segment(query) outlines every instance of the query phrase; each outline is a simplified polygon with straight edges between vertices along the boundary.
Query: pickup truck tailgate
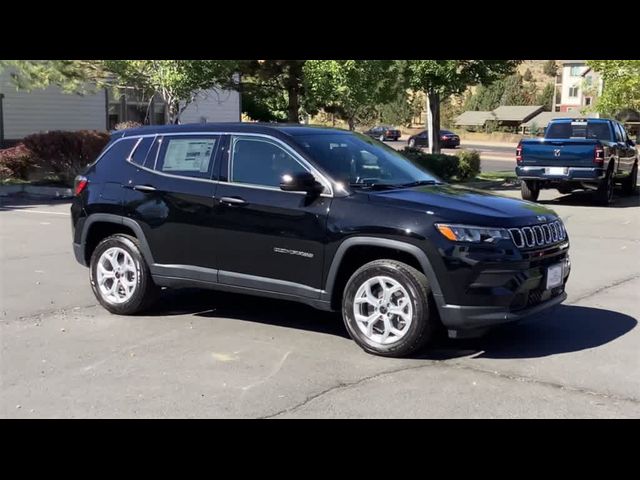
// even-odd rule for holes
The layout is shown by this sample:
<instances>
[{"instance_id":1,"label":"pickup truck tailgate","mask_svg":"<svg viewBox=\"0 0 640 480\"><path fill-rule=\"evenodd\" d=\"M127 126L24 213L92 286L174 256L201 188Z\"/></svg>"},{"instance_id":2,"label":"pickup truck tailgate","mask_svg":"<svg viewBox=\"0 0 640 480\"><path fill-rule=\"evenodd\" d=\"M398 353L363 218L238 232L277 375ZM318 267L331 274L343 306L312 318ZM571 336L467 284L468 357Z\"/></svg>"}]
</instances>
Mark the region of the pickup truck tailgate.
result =
<instances>
[{"instance_id":1,"label":"pickup truck tailgate","mask_svg":"<svg viewBox=\"0 0 640 480\"><path fill-rule=\"evenodd\" d=\"M522 141L522 161L520 165L525 166L551 166L574 167L592 167L595 153L595 148L598 143L597 140L588 139L538 140L532 139Z\"/></svg>"}]
</instances>

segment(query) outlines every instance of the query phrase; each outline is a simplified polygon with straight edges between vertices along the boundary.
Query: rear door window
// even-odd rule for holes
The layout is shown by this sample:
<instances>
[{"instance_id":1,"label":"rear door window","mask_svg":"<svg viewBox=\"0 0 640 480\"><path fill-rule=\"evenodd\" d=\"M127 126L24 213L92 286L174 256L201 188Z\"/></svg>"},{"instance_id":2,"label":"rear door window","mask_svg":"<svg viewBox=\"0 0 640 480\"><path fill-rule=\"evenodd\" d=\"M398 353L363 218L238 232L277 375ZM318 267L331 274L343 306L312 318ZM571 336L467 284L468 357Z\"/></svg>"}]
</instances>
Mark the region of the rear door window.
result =
<instances>
[{"instance_id":1,"label":"rear door window","mask_svg":"<svg viewBox=\"0 0 640 480\"><path fill-rule=\"evenodd\" d=\"M163 173L181 176L210 179L212 173L215 154L219 138L218 136L166 136L162 142L162 146L155 165L155 170Z\"/></svg>"}]
</instances>

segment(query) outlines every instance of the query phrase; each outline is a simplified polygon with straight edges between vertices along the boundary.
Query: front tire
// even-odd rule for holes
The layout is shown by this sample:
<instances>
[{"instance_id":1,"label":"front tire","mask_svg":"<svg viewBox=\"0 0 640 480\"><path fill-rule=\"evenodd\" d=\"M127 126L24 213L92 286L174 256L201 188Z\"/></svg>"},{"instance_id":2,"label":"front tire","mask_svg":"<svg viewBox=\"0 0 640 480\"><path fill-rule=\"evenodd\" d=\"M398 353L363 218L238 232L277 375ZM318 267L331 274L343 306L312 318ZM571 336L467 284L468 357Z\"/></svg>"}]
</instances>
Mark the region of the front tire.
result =
<instances>
[{"instance_id":1,"label":"front tire","mask_svg":"<svg viewBox=\"0 0 640 480\"><path fill-rule=\"evenodd\" d=\"M522 199L535 202L539 196L540 189L536 181L528 180L523 180L521 183L521 193Z\"/></svg>"},{"instance_id":2,"label":"front tire","mask_svg":"<svg viewBox=\"0 0 640 480\"><path fill-rule=\"evenodd\" d=\"M637 191L638 164L637 160L633 166L630 174L628 178L624 180L622 184L623 192L626 195L634 195Z\"/></svg>"},{"instance_id":3,"label":"front tire","mask_svg":"<svg viewBox=\"0 0 640 480\"><path fill-rule=\"evenodd\" d=\"M101 305L111 313L122 315L129 315L141 312L150 306L157 297L159 289L154 283L150 274L149 269L142 255L137 238L123 234L115 234L101 241L93 252L90 263L90 280L94 294Z\"/></svg>"},{"instance_id":4,"label":"front tire","mask_svg":"<svg viewBox=\"0 0 640 480\"><path fill-rule=\"evenodd\" d=\"M367 352L386 357L404 357L416 352L432 339L437 330L436 313L430 300L430 288L424 274L412 267L399 261L385 259L370 262L359 268L350 278L345 288L342 305L343 320L352 339Z\"/></svg>"}]
</instances>

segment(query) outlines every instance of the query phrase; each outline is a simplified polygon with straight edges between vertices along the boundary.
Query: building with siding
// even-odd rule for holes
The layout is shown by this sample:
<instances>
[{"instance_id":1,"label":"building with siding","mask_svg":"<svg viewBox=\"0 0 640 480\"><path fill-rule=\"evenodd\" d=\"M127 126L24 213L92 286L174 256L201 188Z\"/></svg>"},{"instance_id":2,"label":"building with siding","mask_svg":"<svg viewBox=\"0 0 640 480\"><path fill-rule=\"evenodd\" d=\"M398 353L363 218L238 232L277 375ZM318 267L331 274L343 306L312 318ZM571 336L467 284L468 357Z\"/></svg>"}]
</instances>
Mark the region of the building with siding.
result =
<instances>
[{"instance_id":1,"label":"building with siding","mask_svg":"<svg viewBox=\"0 0 640 480\"><path fill-rule=\"evenodd\" d=\"M164 124L164 105L158 101L143 98L133 90L128 90L117 98L113 98L108 91L104 90L82 95L64 93L60 88L53 86L43 89L28 91L18 91L11 81L9 71L0 72L0 146L11 145L28 135L37 132L57 130L112 130L117 123L124 121L134 121L146 124ZM195 101L188 106L181 116L181 123L222 122L241 121L241 109L240 94L236 91L212 89L198 93Z\"/></svg>"}]
</instances>

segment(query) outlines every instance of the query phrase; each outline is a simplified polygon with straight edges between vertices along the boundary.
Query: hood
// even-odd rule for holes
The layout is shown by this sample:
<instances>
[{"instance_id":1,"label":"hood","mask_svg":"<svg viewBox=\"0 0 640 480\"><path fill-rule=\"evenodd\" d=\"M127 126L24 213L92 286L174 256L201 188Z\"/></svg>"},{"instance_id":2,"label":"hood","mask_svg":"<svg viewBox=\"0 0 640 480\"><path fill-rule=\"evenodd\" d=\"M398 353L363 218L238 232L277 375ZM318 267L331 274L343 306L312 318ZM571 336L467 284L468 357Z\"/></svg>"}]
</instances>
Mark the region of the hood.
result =
<instances>
[{"instance_id":1,"label":"hood","mask_svg":"<svg viewBox=\"0 0 640 480\"><path fill-rule=\"evenodd\" d=\"M484 191L465 187L449 185L435 185L404 189L368 192L371 202L395 203L399 206L425 211L437 221L443 221L504 227L521 226L545 223L557 218L557 214L552 210L539 204Z\"/></svg>"}]
</instances>

